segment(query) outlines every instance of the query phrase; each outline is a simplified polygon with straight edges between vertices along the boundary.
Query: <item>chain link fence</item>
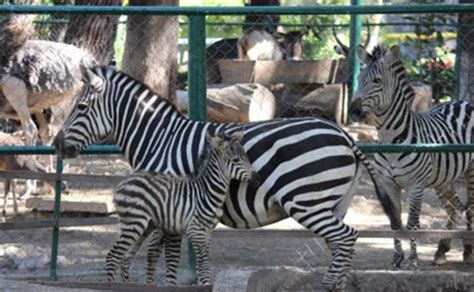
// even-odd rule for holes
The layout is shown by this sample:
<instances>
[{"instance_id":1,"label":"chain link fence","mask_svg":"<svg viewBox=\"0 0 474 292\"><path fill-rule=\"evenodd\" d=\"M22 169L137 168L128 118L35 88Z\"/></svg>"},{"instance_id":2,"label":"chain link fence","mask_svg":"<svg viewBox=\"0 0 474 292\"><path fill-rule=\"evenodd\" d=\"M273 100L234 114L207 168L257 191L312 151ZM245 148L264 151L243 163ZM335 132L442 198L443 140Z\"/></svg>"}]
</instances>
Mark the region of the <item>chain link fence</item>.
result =
<instances>
[{"instance_id":1,"label":"chain link fence","mask_svg":"<svg viewBox=\"0 0 474 292\"><path fill-rule=\"evenodd\" d=\"M375 128L359 125L348 126L347 110L350 73L347 58L341 45L349 46L349 15L319 15L267 17L251 16L208 16L206 20L206 76L208 119L215 122L245 122L287 117L313 116L326 118L345 126L360 142L377 141ZM407 15L363 17L366 29L362 31L362 38L368 47L380 42L390 45L400 45L409 76L419 87L419 101L415 102L416 110L423 111L439 102L458 99L461 91L459 80L462 56L473 49L471 25L458 26L458 17L453 13L417 16ZM95 62L104 65L111 63L146 83L164 97L169 97L183 113L189 114L188 74L189 56L187 17L125 16L116 17L89 15L94 17L100 29L76 32L77 37L96 38L101 45L113 41L108 55ZM76 219L113 217L112 199L115 182L133 171L120 155L84 155L67 162L64 173L85 175L84 179L68 181L67 193L63 193L61 218ZM105 281L104 264L106 255L118 235L118 224L98 225L61 228L57 275L63 279L82 281ZM244 246L255 253L240 263L248 266L293 265L305 268L326 265L330 258L319 239L293 239L285 239L280 249L270 250L273 239L253 248L253 239L243 239L237 248L230 239L218 241L212 257L220 268L227 268L249 251ZM0 230L0 273L9 278L48 278L52 235L49 229ZM61 43L52 55L64 53L64 57L44 59L53 62L69 62L76 57L63 43L73 24L72 17L42 14L34 19L34 31L26 42L32 42L28 52L32 58L22 63L34 62L52 54L48 43L35 40ZM25 223L53 219L54 199L53 194L39 193L26 198L20 196L27 184L19 180L19 213L14 216L11 195L7 200L5 223ZM347 219L362 228L387 228L387 221L378 206L369 177L364 177ZM49 123L48 134L54 136L67 115L78 92L70 85L57 90L61 98L39 110L32 119L41 133L41 113ZM388 268L392 254L391 240L379 241L360 239L360 251L355 263L368 268ZM444 229L447 216L435 193L429 190L422 214L422 229ZM39 99L47 97L56 86L34 75L42 70L36 71L16 71L15 77L24 83L24 88ZM27 145L24 130L32 130L11 119L13 108L3 107L0 111L2 132L15 133ZM143 281L144 254L140 254L131 274L133 281ZM431 240L425 249L419 248L426 269L429 265L436 241ZM30 156L47 168L56 162L45 156ZM461 181L456 181L456 187L465 201L466 193ZM286 221L276 228L295 228L294 222ZM84 42L88 47L85 54L91 53L97 44ZM9 102L4 92L0 97L0 106ZM35 144L49 144L51 140L37 138ZM461 46L457 46L460 29L463 35ZM53 78L51 82L68 83L63 79ZM451 259L460 260L461 256L458 251ZM380 261L374 262L370 256L373 252ZM160 268L159 277L163 279L164 269ZM112 22L117 22L116 28L108 26ZM404 217L408 210L404 200ZM101 17L108 17L106 23L101 22ZM182 272L187 269L182 259ZM65 72L64 78L72 77ZM101 30L111 34L100 34Z\"/></svg>"}]
</instances>

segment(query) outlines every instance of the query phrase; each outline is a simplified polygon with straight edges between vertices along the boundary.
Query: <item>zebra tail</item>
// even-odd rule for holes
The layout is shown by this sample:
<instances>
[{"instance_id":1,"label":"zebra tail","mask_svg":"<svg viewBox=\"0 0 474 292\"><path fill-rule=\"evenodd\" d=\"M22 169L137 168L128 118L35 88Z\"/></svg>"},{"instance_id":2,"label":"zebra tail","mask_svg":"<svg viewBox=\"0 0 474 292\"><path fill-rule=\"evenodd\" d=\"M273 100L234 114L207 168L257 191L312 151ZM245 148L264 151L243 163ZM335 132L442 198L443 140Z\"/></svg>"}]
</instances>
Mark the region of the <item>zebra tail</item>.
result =
<instances>
[{"instance_id":1,"label":"zebra tail","mask_svg":"<svg viewBox=\"0 0 474 292\"><path fill-rule=\"evenodd\" d=\"M8 60L24 46L34 33L34 30L31 17L27 15L8 15L4 20L0 22L0 46L2 49L2 58L1 62L3 63ZM7 64L2 64L0 65L4 66Z\"/></svg>"},{"instance_id":2,"label":"zebra tail","mask_svg":"<svg viewBox=\"0 0 474 292\"><path fill-rule=\"evenodd\" d=\"M365 154L354 144L352 147L353 151L366 168L369 174L374 185L377 197L382 206L384 212L388 217L390 221L392 228L396 225L399 220L399 216L397 212L397 208L390 196L383 182L379 179L377 174L372 166L371 162L370 162Z\"/></svg>"}]
</instances>

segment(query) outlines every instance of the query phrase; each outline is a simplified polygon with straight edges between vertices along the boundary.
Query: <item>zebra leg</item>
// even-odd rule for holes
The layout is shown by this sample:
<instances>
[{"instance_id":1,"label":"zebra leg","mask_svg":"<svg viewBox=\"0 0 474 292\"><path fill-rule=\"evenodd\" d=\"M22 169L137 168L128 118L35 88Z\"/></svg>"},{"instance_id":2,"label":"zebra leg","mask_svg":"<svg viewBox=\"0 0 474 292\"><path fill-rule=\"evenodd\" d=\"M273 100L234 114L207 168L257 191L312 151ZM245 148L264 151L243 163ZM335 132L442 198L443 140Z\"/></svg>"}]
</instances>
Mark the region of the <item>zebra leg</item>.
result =
<instances>
[{"instance_id":1,"label":"zebra leg","mask_svg":"<svg viewBox=\"0 0 474 292\"><path fill-rule=\"evenodd\" d=\"M153 230L152 229L149 225L142 235L138 236L131 244L129 248L127 254L126 252L120 263L121 269L121 275L122 281L127 282L129 281L129 270L131 263L137 252L145 240L151 232Z\"/></svg>"},{"instance_id":2,"label":"zebra leg","mask_svg":"<svg viewBox=\"0 0 474 292\"><path fill-rule=\"evenodd\" d=\"M322 283L325 288L330 290L337 289L343 289L346 284L348 273L352 268L352 259L354 252L354 245L358 236L357 231L351 227L343 223L341 219L337 218L332 211L327 209L322 211L320 206L316 206L304 209L298 207L299 211L297 213L293 212L296 204L292 202L285 205L285 209L294 219L314 233L319 235L324 238L332 255L332 259L331 264L326 274L323 279Z\"/></svg>"},{"instance_id":3,"label":"zebra leg","mask_svg":"<svg viewBox=\"0 0 474 292\"><path fill-rule=\"evenodd\" d=\"M420 226L419 223L419 218L421 210L422 201L423 193L423 189L414 189L409 192L409 213L407 225L407 229L411 231L414 230L419 230ZM410 243L409 268L414 269L418 269L417 243L415 238L411 238Z\"/></svg>"},{"instance_id":4,"label":"zebra leg","mask_svg":"<svg viewBox=\"0 0 474 292\"><path fill-rule=\"evenodd\" d=\"M466 211L467 230L472 232L472 224L474 213L474 162L472 162L469 168L465 174L467 189ZM464 250L463 257L464 263L474 263L474 258L472 254L472 244L464 243Z\"/></svg>"},{"instance_id":5,"label":"zebra leg","mask_svg":"<svg viewBox=\"0 0 474 292\"><path fill-rule=\"evenodd\" d=\"M155 275L157 264L163 248L163 235L160 231L156 230L152 232L150 242L148 243L147 254L146 280L146 283L155 283Z\"/></svg>"},{"instance_id":6,"label":"zebra leg","mask_svg":"<svg viewBox=\"0 0 474 292\"><path fill-rule=\"evenodd\" d=\"M324 230L320 232L320 235L324 237L331 251L332 257L331 264L322 282L323 286L328 289L343 289L346 285L348 273L352 270L352 259L355 252L353 248L358 236L358 234L356 230L340 221L338 218L334 217L334 225L329 226L328 230Z\"/></svg>"},{"instance_id":7,"label":"zebra leg","mask_svg":"<svg viewBox=\"0 0 474 292\"><path fill-rule=\"evenodd\" d=\"M452 230L454 225L460 222L460 216L462 213L464 208L462 203L457 195L455 188L453 183L448 185L440 188L435 188L440 198L441 202L445 209L448 215L447 229ZM434 256L433 264L438 265L443 265L447 262L445 253L450 250L451 246L451 241L450 237L445 239L441 239L438 244L438 248Z\"/></svg>"},{"instance_id":8,"label":"zebra leg","mask_svg":"<svg viewBox=\"0 0 474 292\"><path fill-rule=\"evenodd\" d=\"M206 285L210 284L210 277L211 275L209 259L209 253L211 238L209 233L203 228L191 227L187 232L187 236L191 243L196 254L197 270L197 285Z\"/></svg>"},{"instance_id":9,"label":"zebra leg","mask_svg":"<svg viewBox=\"0 0 474 292\"><path fill-rule=\"evenodd\" d=\"M401 215L401 188L392 180L388 176L384 175L378 175L379 178L387 189L387 192L391 195L391 199L396 209L393 213L396 214L394 221L391 221L390 224L392 230L401 230L402 226ZM392 266L396 269L400 269L405 256L403 250L400 238L394 238L394 254L392 260Z\"/></svg>"},{"instance_id":10,"label":"zebra leg","mask_svg":"<svg viewBox=\"0 0 474 292\"><path fill-rule=\"evenodd\" d=\"M112 248L109 252L106 258L106 267L107 279L109 282L115 280L116 270L119 264L123 266L122 262L124 258L132 247L145 233L145 228L148 224L148 222L144 223L142 222L144 221L139 219L132 222L126 222L122 221L121 233L119 237Z\"/></svg>"},{"instance_id":11,"label":"zebra leg","mask_svg":"<svg viewBox=\"0 0 474 292\"><path fill-rule=\"evenodd\" d=\"M6 220L6 210L8 202L8 195L10 191L10 188L12 180L10 179L4 179L4 199L2 209L2 219L4 223Z\"/></svg>"},{"instance_id":12,"label":"zebra leg","mask_svg":"<svg viewBox=\"0 0 474 292\"><path fill-rule=\"evenodd\" d=\"M181 243L182 235L176 235L166 234L164 238L165 246L165 250L166 272L166 280L167 284L172 285L177 285L177 271L179 263L181 252Z\"/></svg>"}]
</instances>

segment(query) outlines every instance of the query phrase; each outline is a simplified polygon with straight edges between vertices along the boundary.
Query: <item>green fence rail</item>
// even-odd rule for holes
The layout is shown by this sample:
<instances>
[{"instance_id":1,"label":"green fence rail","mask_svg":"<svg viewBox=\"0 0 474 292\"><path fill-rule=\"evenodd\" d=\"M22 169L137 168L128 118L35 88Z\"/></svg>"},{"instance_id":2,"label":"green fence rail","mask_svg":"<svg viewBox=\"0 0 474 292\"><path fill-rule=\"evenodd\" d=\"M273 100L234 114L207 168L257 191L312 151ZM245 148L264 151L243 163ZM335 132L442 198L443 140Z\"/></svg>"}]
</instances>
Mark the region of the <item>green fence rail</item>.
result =
<instances>
[{"instance_id":1,"label":"green fence rail","mask_svg":"<svg viewBox=\"0 0 474 292\"><path fill-rule=\"evenodd\" d=\"M244 15L255 14L278 15L321 15L350 14L385 14L442 13L465 13L474 12L474 4L417 4L409 5L405 4L397 5L366 5L360 6L338 5L302 6L277 7L273 6L233 7L188 7L166 6L130 6L126 7L110 6L44 6L11 5L0 5L0 13L20 13L43 14L82 14L111 15L183 15L187 16L196 15Z\"/></svg>"},{"instance_id":2,"label":"green fence rail","mask_svg":"<svg viewBox=\"0 0 474 292\"><path fill-rule=\"evenodd\" d=\"M474 153L474 144L388 144L366 143L358 144L359 149L366 154L373 153L439 153L443 152L454 153ZM52 146L0 146L0 155L52 155L56 154L56 149ZM79 152L84 155L101 155L122 154L118 146L114 145L92 145Z\"/></svg>"}]
</instances>

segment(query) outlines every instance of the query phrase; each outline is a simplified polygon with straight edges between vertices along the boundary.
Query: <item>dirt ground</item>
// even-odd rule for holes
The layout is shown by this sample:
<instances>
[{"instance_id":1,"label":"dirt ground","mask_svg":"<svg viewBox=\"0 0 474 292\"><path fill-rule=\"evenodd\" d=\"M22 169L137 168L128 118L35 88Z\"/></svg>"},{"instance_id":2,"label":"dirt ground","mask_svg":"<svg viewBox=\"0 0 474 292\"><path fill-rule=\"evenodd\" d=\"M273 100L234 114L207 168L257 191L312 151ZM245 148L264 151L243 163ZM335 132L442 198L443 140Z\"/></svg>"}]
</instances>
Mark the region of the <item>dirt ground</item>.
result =
<instances>
[{"instance_id":1,"label":"dirt ground","mask_svg":"<svg viewBox=\"0 0 474 292\"><path fill-rule=\"evenodd\" d=\"M328 266L330 259L329 253L321 239L282 238L260 239L239 236L239 232L235 231L233 238L220 238L216 235L212 243L211 254L214 277L218 271L229 269L241 269L273 267L296 267L303 270L320 269ZM105 226L61 228L59 242L58 279L65 281L105 281L104 264L106 255L118 235L118 225ZM37 230L0 231L0 284L3 279L43 279L49 276L49 260L51 251L52 229L35 229ZM377 229L388 228L388 220L383 214L374 194L373 187L367 175L364 175L346 218L345 222L360 229ZM356 252L354 266L356 270L391 270L390 264L393 252L393 239L374 239L360 238L355 246ZM442 267L432 266L431 261L438 242L419 242L420 271L453 271L474 273L474 266L462 264L462 244L455 239L452 250L448 255L448 264ZM94 155L79 160L71 161L70 172L82 172L102 174L124 174L130 171L126 162L117 157L107 160L99 159ZM422 229L442 229L445 223L446 214L440 207L439 201L433 191L426 191L421 217ZM103 185L77 185L71 184L71 195L65 195L64 199L85 199L97 201L111 200L111 189ZM33 211L25 209L23 200L20 204L22 214L16 218L10 218L7 220L34 220L51 218L53 214ZM140 252L132 267L131 280L144 282L144 255ZM302 229L300 225L291 219L287 219L267 227L264 229ZM186 268L186 244L184 244L183 256L181 261L180 282L185 284L190 278L190 274ZM164 275L163 263L160 262L158 281L162 282ZM463 184L460 182L456 185L464 201ZM90 216L92 214L63 214L67 217ZM408 241L403 241L405 253L409 251ZM405 221L407 208L405 203L404 210Z\"/></svg>"}]
</instances>

